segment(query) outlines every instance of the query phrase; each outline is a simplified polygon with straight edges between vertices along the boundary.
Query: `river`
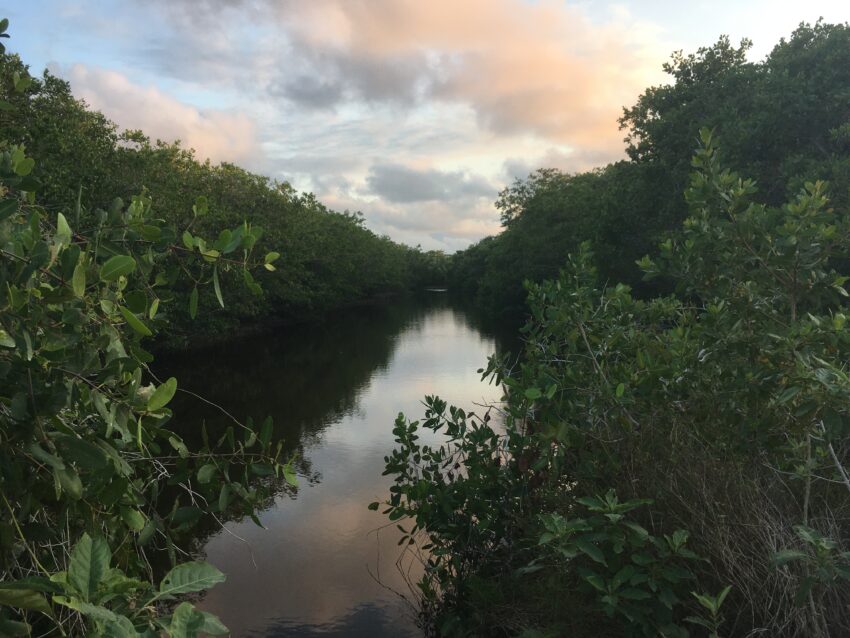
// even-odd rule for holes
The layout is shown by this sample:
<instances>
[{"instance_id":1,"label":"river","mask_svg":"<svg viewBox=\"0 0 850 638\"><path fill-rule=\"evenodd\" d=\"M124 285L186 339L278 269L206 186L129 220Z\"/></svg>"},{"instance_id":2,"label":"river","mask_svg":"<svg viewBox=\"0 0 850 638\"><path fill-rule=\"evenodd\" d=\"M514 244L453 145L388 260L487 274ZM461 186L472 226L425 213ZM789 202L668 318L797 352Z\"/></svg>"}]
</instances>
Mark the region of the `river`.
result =
<instances>
[{"instance_id":1,"label":"river","mask_svg":"<svg viewBox=\"0 0 850 638\"><path fill-rule=\"evenodd\" d=\"M380 513L367 510L369 502L386 499L391 478L382 476L385 455L393 448L392 425L400 410L414 418L422 417L424 395L435 394L467 410L499 400L499 389L482 381L477 371L503 341L442 294L433 293L420 300L347 311L320 324L287 327L166 360L163 366L180 380L181 387L209 398L240 418L273 416L276 436L284 439L287 453L297 455L299 485L295 490L281 485L276 497L258 516L265 530L247 519L229 522L205 538L201 554L226 574L227 580L206 594L198 606L219 616L235 636L355 638L417 637L413 606L406 602L421 569L414 553L402 554L397 544L400 534ZM184 395L174 407L186 425L204 419L213 429L222 416L208 406Z\"/></svg>"}]
</instances>

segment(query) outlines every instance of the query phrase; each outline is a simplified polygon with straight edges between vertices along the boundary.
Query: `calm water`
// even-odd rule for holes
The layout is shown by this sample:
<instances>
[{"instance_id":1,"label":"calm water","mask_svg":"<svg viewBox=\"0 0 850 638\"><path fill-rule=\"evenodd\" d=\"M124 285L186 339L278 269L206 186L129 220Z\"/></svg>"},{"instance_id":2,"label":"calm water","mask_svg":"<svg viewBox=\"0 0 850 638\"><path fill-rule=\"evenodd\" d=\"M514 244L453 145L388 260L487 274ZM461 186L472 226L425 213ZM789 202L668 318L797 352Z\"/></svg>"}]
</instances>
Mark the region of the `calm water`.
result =
<instances>
[{"instance_id":1,"label":"calm water","mask_svg":"<svg viewBox=\"0 0 850 638\"><path fill-rule=\"evenodd\" d=\"M227 581L206 594L199 607L219 615L235 636L306 637L417 637L412 608L397 594L409 594L408 584L419 578L418 563L413 555L400 556L397 530L381 514L367 510L368 502L386 499L390 478L381 476L384 456L393 448L392 425L399 410L418 419L424 411L420 401L427 394L436 394L466 409L498 400L499 390L481 381L476 371L497 348L496 338L438 293L425 300L345 313L318 326L287 328L192 354L184 361L165 361L166 371L179 377L182 387L214 399L237 417L273 415L277 434L299 458L299 488L281 490L259 517L266 530L249 521L231 521L207 538L202 554L227 575ZM193 400L182 398L178 414L195 414L212 426L221 418Z\"/></svg>"}]
</instances>

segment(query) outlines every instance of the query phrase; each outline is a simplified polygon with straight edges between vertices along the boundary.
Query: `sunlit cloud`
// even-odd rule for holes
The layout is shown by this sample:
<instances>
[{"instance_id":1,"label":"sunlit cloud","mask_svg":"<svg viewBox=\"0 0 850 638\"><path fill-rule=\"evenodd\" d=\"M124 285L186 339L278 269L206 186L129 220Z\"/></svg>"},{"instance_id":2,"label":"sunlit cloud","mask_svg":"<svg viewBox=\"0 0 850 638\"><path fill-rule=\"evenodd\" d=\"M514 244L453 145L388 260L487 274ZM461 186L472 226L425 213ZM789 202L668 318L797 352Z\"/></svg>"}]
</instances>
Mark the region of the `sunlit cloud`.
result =
<instances>
[{"instance_id":1,"label":"sunlit cloud","mask_svg":"<svg viewBox=\"0 0 850 638\"><path fill-rule=\"evenodd\" d=\"M76 64L65 73L61 68L57 71L69 80L75 95L126 129L140 129L153 138L170 142L180 140L184 146L194 149L201 160L222 161L258 165L261 154L256 123L244 113L213 109L202 109L182 102L152 86L140 86L118 72Z\"/></svg>"}]
</instances>

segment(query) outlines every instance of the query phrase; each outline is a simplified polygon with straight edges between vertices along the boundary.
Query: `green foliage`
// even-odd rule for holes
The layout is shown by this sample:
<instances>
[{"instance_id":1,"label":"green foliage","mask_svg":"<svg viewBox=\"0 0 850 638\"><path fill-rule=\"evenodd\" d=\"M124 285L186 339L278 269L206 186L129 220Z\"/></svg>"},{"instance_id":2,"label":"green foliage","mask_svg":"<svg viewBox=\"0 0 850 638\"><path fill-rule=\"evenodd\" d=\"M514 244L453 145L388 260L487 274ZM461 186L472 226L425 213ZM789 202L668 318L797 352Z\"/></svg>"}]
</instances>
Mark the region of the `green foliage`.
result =
<instances>
[{"instance_id":1,"label":"green foliage","mask_svg":"<svg viewBox=\"0 0 850 638\"><path fill-rule=\"evenodd\" d=\"M175 426L169 406L179 387L176 379L159 380L149 367L154 358L145 348L181 311L180 282L190 281L194 297L212 288L222 297L218 274L243 279L253 294L259 287L250 274L274 262L274 256L253 257L262 230L244 221L210 236L197 227L183 231L160 215L146 192L90 211L78 203L57 210L36 195L51 177L43 172L22 144L0 142L0 459L0 600L5 607L0 619L3 634L132 636L221 634L226 631L218 620L174 599L175 595L201 591L224 579L216 569L203 563L176 564L180 539L198 523L217 514L253 515L266 490L254 477L273 475L292 480L292 468L280 459L282 442L272 440L269 420L261 428L236 421L214 442L202 431L202 444L190 450ZM145 554L161 550L175 566L154 590L154 571ZM206 213L206 199L198 198L191 210L196 217ZM33 90L27 83L15 82L15 97ZM76 165L81 171L99 168Z\"/></svg>"},{"instance_id":2,"label":"green foliage","mask_svg":"<svg viewBox=\"0 0 850 638\"><path fill-rule=\"evenodd\" d=\"M75 627L73 631L93 636L155 636L164 634L173 638L226 635L228 630L211 614L197 610L189 603L180 603L171 615L157 615L154 603L159 600L167 600L178 594L203 591L224 580L224 575L209 564L196 562L179 565L166 574L157 590L149 582L129 577L120 569L111 567L111 553L105 540L99 537L93 538L84 533L71 552L68 570L52 574L50 578L32 577L0 585L0 599L8 606L54 617L54 608L70 610L78 616L82 627ZM29 635L30 627L25 623L19 623L22 633L13 635Z\"/></svg>"},{"instance_id":3,"label":"green foliage","mask_svg":"<svg viewBox=\"0 0 850 638\"><path fill-rule=\"evenodd\" d=\"M265 321L306 321L334 309L445 282L448 257L436 251L427 252L397 244L368 230L361 214L331 212L311 194L299 194L287 183L274 181L230 164L213 165L178 144L151 140L140 131L119 132L115 124L73 97L69 84L45 72L41 78L29 78L27 67L14 55L0 56L0 96L13 110L0 112L0 138L22 143L39 164L35 165L21 155L20 176L38 178L37 201L53 210L62 210L75 225L88 228L97 224L90 211L110 209L113 197L147 193L158 218L179 229L178 250L195 252L210 261L217 255L239 258L244 247L264 256L261 270L248 274L224 267L225 261L206 271L203 283L189 278L169 283L176 301L170 308L167 338L172 345L217 337ZM244 246L241 227L247 214L254 222ZM274 262L284 255L287 268L277 268ZM20 92L14 89L25 79L29 82Z\"/></svg>"},{"instance_id":4,"label":"green foliage","mask_svg":"<svg viewBox=\"0 0 850 638\"><path fill-rule=\"evenodd\" d=\"M568 520L558 513L540 515L543 531L538 544L546 547L541 555L536 556L530 567L535 570L542 568L541 561L549 561L548 569L575 570L580 579L579 584L597 599L597 603L608 617L623 615L629 636L673 636L688 635L674 621L674 609L680 605L682 590L694 576L686 564L698 557L686 547L688 533L680 529L662 538L653 537L644 527L626 517L628 512L648 503L644 498L620 503L612 489L605 496L577 498L576 502L587 508L592 515Z\"/></svg>"},{"instance_id":5,"label":"green foliage","mask_svg":"<svg viewBox=\"0 0 850 638\"><path fill-rule=\"evenodd\" d=\"M846 369L850 348L845 311L850 232L847 207L832 207L825 182L807 182L789 202L776 206L754 201L755 185L723 167L712 132L704 128L685 199L690 210L680 229L662 240L658 257L639 261L646 277L675 281L678 294L638 300L627 285L600 283L588 243L572 256L557 280L528 285L531 318L523 331L527 346L520 361L492 356L485 374L505 388L501 428L481 419L428 397L425 423L449 433L449 442L437 450L418 443L415 423L396 421L398 448L387 460L387 471L396 478L386 512L403 526L409 517L431 555L421 587L425 610L445 635L514 635L525 628L562 635L686 635L690 629L737 634L758 630L777 635L831 635L847 631L847 549L850 484L845 466L850 444L850 381ZM578 624L572 615L593 608L599 611L587 625ZM737 609L733 619L719 613L728 595ZM721 591L717 596L687 591Z\"/></svg>"},{"instance_id":6,"label":"green foliage","mask_svg":"<svg viewBox=\"0 0 850 638\"><path fill-rule=\"evenodd\" d=\"M454 256L449 276L450 284L492 312L514 314L527 312L523 282L556 278L569 253L575 253L583 242L590 241L601 281L627 282L638 295L646 298L671 290L674 282L665 277L647 283L633 267L633 262L646 254L657 255L657 244L665 232L680 226L688 207L682 196L688 185L692 158L701 126L716 130L724 139L723 160L753 178L764 204L776 207L796 195L807 183L830 182L829 196L835 205L846 206L850 189L850 108L847 96L850 77L850 25L817 23L813 26L804 23L786 40L781 41L763 62L747 63L748 40L736 47L725 37L693 54L675 53L664 67L671 82L647 89L632 107L624 109L620 123L626 134L628 160L574 176L544 167L502 191L497 203L505 230L496 237L487 238Z\"/></svg>"}]
</instances>

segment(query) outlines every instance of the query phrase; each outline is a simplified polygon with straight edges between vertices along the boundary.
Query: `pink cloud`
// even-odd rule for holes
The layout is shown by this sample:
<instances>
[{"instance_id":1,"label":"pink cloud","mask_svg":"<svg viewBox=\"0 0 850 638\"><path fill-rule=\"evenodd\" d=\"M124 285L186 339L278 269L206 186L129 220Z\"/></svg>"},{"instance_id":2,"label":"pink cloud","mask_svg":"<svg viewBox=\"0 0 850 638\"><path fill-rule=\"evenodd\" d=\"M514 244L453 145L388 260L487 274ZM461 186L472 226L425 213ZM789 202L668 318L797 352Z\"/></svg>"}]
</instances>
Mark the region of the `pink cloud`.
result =
<instances>
[{"instance_id":1,"label":"pink cloud","mask_svg":"<svg viewBox=\"0 0 850 638\"><path fill-rule=\"evenodd\" d=\"M76 64L65 74L75 95L84 100L125 129L141 129L150 137L170 141L179 140L187 147L194 148L200 158L219 162L224 161L256 165L261 154L255 122L243 113L214 109L201 109L182 102L153 86L139 86L120 73Z\"/></svg>"},{"instance_id":2,"label":"pink cloud","mask_svg":"<svg viewBox=\"0 0 850 638\"><path fill-rule=\"evenodd\" d=\"M399 91L416 86L410 79L412 72L422 75L428 87L424 96L469 104L483 127L504 135L530 133L554 142L617 152L623 147L616 121L623 105L630 105L650 81L658 76L659 63L668 52L655 44L653 28L622 15L603 25L592 22L582 11L564 4L545 1L531 4L517 0L429 0L315 0L311 4L289 3L277 5L279 19L298 44L320 61L315 71L321 72L321 61L336 60L340 83L357 83L365 98L376 77L386 79L401 68L407 77L398 79Z\"/></svg>"}]
</instances>

